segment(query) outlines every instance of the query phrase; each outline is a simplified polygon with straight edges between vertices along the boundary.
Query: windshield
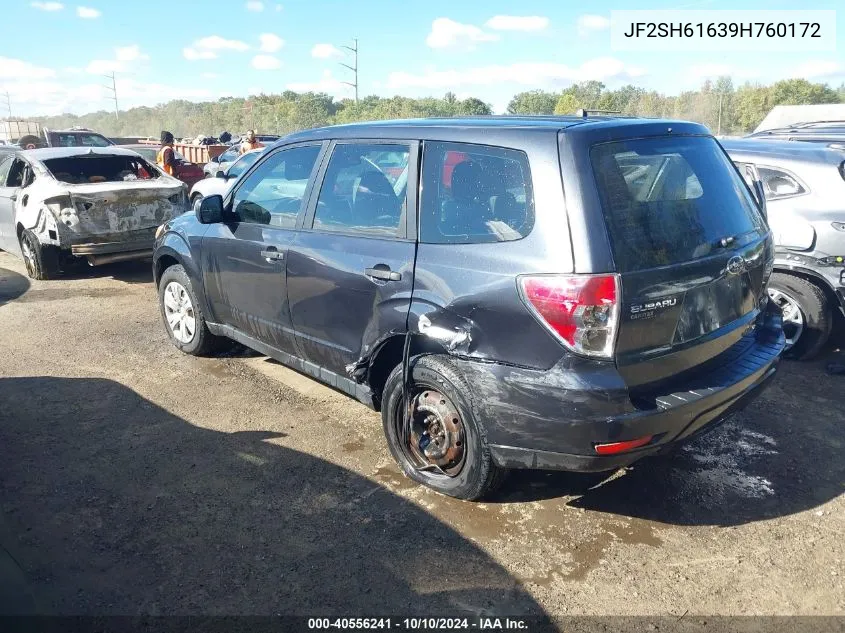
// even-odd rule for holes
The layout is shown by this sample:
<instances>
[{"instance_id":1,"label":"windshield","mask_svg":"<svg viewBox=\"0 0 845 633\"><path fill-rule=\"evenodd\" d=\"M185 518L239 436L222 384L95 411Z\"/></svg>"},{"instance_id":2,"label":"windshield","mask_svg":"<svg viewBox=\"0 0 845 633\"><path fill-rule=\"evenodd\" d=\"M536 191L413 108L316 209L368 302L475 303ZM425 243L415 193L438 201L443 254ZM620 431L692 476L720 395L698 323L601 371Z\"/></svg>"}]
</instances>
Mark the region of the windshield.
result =
<instances>
[{"instance_id":1,"label":"windshield","mask_svg":"<svg viewBox=\"0 0 845 633\"><path fill-rule=\"evenodd\" d=\"M56 180L70 184L80 184L110 182L122 182L154 179L159 177L159 173L145 160L139 156L107 155L98 154L66 157L44 160L43 163Z\"/></svg>"},{"instance_id":2,"label":"windshield","mask_svg":"<svg viewBox=\"0 0 845 633\"><path fill-rule=\"evenodd\" d=\"M745 185L714 139L707 137L661 137L629 140L596 145L591 151L591 159L618 269L624 272L660 266L706 257L719 248L722 239L733 238L737 246L744 242L738 238L765 230L765 225Z\"/></svg>"},{"instance_id":3,"label":"windshield","mask_svg":"<svg viewBox=\"0 0 845 633\"><path fill-rule=\"evenodd\" d=\"M238 177L248 169L252 165L253 165L261 154L261 152L250 152L252 153L244 154L242 157L232 164L228 171L228 177L233 178Z\"/></svg>"}]
</instances>

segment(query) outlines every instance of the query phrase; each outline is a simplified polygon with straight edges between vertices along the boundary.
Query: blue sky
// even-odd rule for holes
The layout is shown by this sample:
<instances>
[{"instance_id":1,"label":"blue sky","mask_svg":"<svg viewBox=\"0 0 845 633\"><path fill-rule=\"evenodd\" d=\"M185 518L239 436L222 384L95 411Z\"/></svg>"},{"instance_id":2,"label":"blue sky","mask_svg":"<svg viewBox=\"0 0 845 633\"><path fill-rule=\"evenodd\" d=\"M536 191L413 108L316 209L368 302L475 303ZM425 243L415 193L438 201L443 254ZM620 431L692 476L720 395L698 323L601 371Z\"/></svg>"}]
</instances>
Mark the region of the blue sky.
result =
<instances>
[{"instance_id":1,"label":"blue sky","mask_svg":"<svg viewBox=\"0 0 845 633\"><path fill-rule=\"evenodd\" d=\"M836 85L845 80L845 9L837 12L837 52L828 53L622 53L611 50L608 18L612 9L796 9L795 2L776 0L742 2L680 0L628 2L600 0L589 3L550 1L465 1L285 0L281 2L233 0L81 0L82 4L69 0L3 0L4 24L9 25L0 41L0 116L6 116L4 90L10 94L14 116L112 109L103 74L116 71L119 106L153 105L174 98L204 100L285 90L319 90L341 97L353 94L344 84L352 75L337 62L352 62L338 47L359 38L360 94L441 96L447 91L480 97L501 112L514 92L536 88L559 89L577 80L598 79L612 87L630 83L672 94L697 87L705 79L728 73L737 84L748 80L766 83L795 75ZM823 0L805 3L804 9L836 9L839 3Z\"/></svg>"}]
</instances>

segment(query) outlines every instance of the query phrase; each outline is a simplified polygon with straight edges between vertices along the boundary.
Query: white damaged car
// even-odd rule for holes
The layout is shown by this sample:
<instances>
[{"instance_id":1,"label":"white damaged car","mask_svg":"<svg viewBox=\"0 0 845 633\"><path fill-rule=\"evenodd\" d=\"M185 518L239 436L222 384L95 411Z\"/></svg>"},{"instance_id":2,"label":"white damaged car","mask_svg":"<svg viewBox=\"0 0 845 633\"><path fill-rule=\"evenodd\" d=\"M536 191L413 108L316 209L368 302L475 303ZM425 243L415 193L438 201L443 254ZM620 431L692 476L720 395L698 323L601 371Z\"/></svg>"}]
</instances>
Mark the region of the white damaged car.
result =
<instances>
[{"instance_id":1,"label":"white damaged car","mask_svg":"<svg viewBox=\"0 0 845 633\"><path fill-rule=\"evenodd\" d=\"M180 181L168 175L133 151L114 147L100 148L69 147L0 152L0 249L23 257L29 277L37 279L54 278L72 259L85 258L92 265L151 257L156 227L188 210L187 187Z\"/></svg>"}]
</instances>

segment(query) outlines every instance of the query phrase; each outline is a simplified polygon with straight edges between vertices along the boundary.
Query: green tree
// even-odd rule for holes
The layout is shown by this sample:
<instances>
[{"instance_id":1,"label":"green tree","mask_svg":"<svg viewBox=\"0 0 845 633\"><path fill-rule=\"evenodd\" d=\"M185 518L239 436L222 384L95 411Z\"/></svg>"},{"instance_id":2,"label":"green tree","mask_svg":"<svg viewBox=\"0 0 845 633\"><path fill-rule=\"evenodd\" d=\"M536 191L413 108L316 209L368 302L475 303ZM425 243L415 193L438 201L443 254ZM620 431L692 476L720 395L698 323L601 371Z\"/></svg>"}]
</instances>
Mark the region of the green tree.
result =
<instances>
[{"instance_id":1,"label":"green tree","mask_svg":"<svg viewBox=\"0 0 845 633\"><path fill-rule=\"evenodd\" d=\"M812 83L804 79L790 79L777 82L771 86L770 91L773 105L787 104L792 105L838 103L841 99L839 95L826 84Z\"/></svg>"},{"instance_id":2,"label":"green tree","mask_svg":"<svg viewBox=\"0 0 845 633\"><path fill-rule=\"evenodd\" d=\"M558 99L555 106L554 114L566 115L567 114L575 114L578 109L582 107L576 97L570 93L563 93Z\"/></svg>"},{"instance_id":3,"label":"green tree","mask_svg":"<svg viewBox=\"0 0 845 633\"><path fill-rule=\"evenodd\" d=\"M457 114L471 116L488 115L492 115L492 109L490 105L476 98L470 97L457 103Z\"/></svg>"},{"instance_id":4,"label":"green tree","mask_svg":"<svg viewBox=\"0 0 845 633\"><path fill-rule=\"evenodd\" d=\"M549 115L554 113L558 97L555 93L539 90L531 90L533 91L522 92L517 94L512 98L507 107L507 113L512 114L535 115Z\"/></svg>"}]
</instances>

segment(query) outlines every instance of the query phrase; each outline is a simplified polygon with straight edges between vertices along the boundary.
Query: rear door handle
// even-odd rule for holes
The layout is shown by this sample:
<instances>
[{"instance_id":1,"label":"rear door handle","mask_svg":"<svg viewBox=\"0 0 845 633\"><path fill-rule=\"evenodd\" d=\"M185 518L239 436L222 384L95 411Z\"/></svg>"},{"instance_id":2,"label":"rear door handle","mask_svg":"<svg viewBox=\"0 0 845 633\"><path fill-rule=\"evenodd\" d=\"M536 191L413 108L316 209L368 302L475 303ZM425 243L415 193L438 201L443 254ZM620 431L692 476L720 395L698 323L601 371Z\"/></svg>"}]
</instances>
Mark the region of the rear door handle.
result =
<instances>
[{"instance_id":1,"label":"rear door handle","mask_svg":"<svg viewBox=\"0 0 845 633\"><path fill-rule=\"evenodd\" d=\"M267 250L260 251L260 254L267 262L280 261L284 259L284 252L281 252L272 247Z\"/></svg>"},{"instance_id":2,"label":"rear door handle","mask_svg":"<svg viewBox=\"0 0 845 633\"><path fill-rule=\"evenodd\" d=\"M369 278L385 281L400 281L402 277L400 272L391 271L386 265L378 265L375 267L365 269L365 273Z\"/></svg>"}]
</instances>

